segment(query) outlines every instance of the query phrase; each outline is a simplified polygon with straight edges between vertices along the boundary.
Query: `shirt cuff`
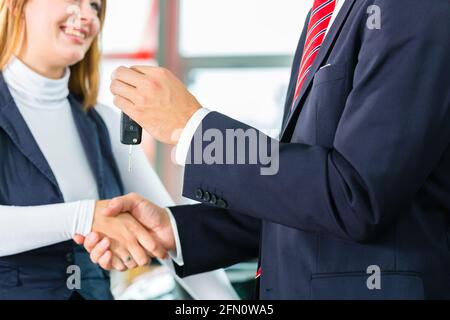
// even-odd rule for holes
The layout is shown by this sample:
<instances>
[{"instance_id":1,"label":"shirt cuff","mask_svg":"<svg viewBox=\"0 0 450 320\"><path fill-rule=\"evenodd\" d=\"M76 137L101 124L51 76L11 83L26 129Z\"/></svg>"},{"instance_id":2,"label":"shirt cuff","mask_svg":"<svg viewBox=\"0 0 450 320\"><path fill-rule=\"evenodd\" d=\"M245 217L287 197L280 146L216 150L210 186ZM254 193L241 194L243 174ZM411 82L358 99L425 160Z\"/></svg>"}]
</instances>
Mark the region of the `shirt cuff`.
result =
<instances>
[{"instance_id":1,"label":"shirt cuff","mask_svg":"<svg viewBox=\"0 0 450 320\"><path fill-rule=\"evenodd\" d=\"M95 200L86 200L84 201L79 201L77 207L75 217L74 227L72 237L76 234L83 235L81 236L86 236L92 231L92 227L93 221L96 202Z\"/></svg>"},{"instance_id":2,"label":"shirt cuff","mask_svg":"<svg viewBox=\"0 0 450 320\"><path fill-rule=\"evenodd\" d=\"M170 209L166 208L166 210L168 214L172 228L174 234L176 247L175 251L170 251L169 254L170 258L176 263L180 266L184 266L184 261L183 259L182 252L179 235L178 233L177 224L175 219Z\"/></svg>"},{"instance_id":3,"label":"shirt cuff","mask_svg":"<svg viewBox=\"0 0 450 320\"><path fill-rule=\"evenodd\" d=\"M194 113L187 123L181 134L181 135L176 147L175 158L176 163L181 166L185 165L187 157L190 147L192 139L196 131L203 120L211 111L205 108L201 108Z\"/></svg>"}]
</instances>

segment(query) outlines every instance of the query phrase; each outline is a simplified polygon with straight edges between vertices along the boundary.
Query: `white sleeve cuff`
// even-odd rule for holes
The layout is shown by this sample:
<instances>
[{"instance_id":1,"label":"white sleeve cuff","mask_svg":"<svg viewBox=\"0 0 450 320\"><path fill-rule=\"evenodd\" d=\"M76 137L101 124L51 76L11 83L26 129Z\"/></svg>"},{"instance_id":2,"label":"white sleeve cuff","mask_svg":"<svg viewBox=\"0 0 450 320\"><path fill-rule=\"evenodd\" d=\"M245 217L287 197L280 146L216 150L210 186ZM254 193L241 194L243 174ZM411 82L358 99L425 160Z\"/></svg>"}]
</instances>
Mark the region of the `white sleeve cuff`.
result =
<instances>
[{"instance_id":1,"label":"white sleeve cuff","mask_svg":"<svg viewBox=\"0 0 450 320\"><path fill-rule=\"evenodd\" d=\"M95 200L73 202L54 204L39 206L4 206L0 205L0 257L7 256L24 252L70 240L75 234L86 235L91 231L95 205Z\"/></svg>"},{"instance_id":2,"label":"white sleeve cuff","mask_svg":"<svg viewBox=\"0 0 450 320\"><path fill-rule=\"evenodd\" d=\"M205 108L200 108L202 109L197 110L189 120L186 125L182 132L179 140L176 147L175 160L177 164L183 166L185 165L192 139L196 131L203 120L211 111Z\"/></svg>"},{"instance_id":3,"label":"white sleeve cuff","mask_svg":"<svg viewBox=\"0 0 450 320\"><path fill-rule=\"evenodd\" d=\"M182 252L179 235L178 233L177 224L175 219L170 209L166 208L166 210L168 214L172 228L174 234L176 247L175 251L173 251L169 252L169 255L175 263L176 263L180 266L184 266L184 261L183 259Z\"/></svg>"},{"instance_id":4,"label":"white sleeve cuff","mask_svg":"<svg viewBox=\"0 0 450 320\"><path fill-rule=\"evenodd\" d=\"M73 224L73 228L72 237L76 234L83 235L81 236L86 236L92 231L92 227L93 221L96 202L95 200L86 200L82 201L79 201L77 204L76 212L74 216L75 220Z\"/></svg>"}]
</instances>

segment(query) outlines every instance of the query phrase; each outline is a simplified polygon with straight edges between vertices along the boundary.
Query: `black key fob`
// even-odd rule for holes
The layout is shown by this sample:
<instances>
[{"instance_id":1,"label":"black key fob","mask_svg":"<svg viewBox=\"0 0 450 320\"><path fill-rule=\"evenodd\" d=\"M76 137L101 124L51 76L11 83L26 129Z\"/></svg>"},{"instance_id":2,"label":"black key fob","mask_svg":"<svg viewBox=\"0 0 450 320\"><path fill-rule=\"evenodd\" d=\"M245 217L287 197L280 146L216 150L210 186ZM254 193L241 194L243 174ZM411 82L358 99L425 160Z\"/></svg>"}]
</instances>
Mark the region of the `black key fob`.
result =
<instances>
[{"instance_id":1,"label":"black key fob","mask_svg":"<svg viewBox=\"0 0 450 320\"><path fill-rule=\"evenodd\" d=\"M142 137L142 127L124 113L122 111L121 120L121 124L120 129L121 133L120 135L121 143L127 145L137 145L141 143Z\"/></svg>"}]
</instances>

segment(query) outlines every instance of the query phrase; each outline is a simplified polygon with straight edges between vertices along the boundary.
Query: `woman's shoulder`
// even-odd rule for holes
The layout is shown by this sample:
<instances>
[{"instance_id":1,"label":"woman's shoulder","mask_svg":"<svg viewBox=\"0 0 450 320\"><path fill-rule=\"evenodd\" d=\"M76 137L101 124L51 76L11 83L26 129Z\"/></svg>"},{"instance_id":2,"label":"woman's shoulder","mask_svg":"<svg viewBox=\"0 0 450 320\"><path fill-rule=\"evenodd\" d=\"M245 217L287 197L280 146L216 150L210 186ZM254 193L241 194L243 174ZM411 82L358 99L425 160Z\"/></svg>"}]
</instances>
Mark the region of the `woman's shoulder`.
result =
<instances>
[{"instance_id":1,"label":"woman's shoulder","mask_svg":"<svg viewBox=\"0 0 450 320\"><path fill-rule=\"evenodd\" d=\"M116 122L119 118L120 120L120 111L115 108L112 107L105 104L97 104L94 108L94 109L102 118L105 122L105 123L112 122Z\"/></svg>"},{"instance_id":2,"label":"woman's shoulder","mask_svg":"<svg viewBox=\"0 0 450 320\"><path fill-rule=\"evenodd\" d=\"M109 132L111 137L117 135L118 137L120 130L120 111L117 109L111 106L109 106L105 104L97 104L94 108L97 114L98 114L105 124Z\"/></svg>"}]
</instances>

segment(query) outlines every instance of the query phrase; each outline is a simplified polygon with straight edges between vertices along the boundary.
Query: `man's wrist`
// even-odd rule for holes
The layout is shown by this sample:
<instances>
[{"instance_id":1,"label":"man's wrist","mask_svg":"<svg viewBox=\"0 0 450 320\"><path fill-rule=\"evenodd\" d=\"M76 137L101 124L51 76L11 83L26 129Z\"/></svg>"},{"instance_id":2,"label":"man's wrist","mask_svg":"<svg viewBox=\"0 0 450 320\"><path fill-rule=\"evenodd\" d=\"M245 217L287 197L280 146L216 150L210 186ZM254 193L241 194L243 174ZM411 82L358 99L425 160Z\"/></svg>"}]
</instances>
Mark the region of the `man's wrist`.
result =
<instances>
[{"instance_id":1,"label":"man's wrist","mask_svg":"<svg viewBox=\"0 0 450 320\"><path fill-rule=\"evenodd\" d=\"M169 208L166 208L166 211L169 218L170 223L172 227L172 230L175 241L175 246L174 250L170 251L169 254L173 261L180 266L184 266L184 261L183 259L181 245L177 227L177 224L175 219L172 213Z\"/></svg>"},{"instance_id":2,"label":"man's wrist","mask_svg":"<svg viewBox=\"0 0 450 320\"><path fill-rule=\"evenodd\" d=\"M178 165L185 166L186 160L190 147L192 139L196 131L203 120L211 111L205 108L200 108L191 116L183 130L176 146L175 157L175 161Z\"/></svg>"}]
</instances>

